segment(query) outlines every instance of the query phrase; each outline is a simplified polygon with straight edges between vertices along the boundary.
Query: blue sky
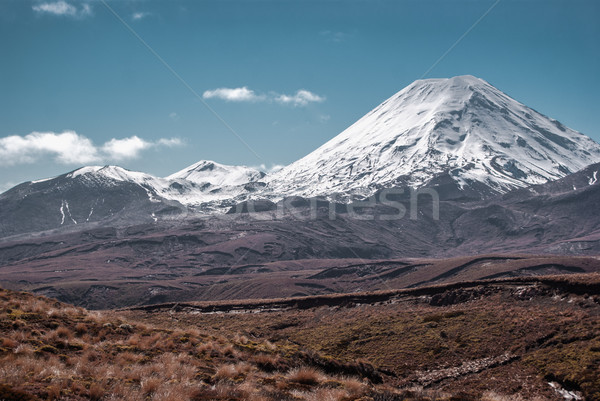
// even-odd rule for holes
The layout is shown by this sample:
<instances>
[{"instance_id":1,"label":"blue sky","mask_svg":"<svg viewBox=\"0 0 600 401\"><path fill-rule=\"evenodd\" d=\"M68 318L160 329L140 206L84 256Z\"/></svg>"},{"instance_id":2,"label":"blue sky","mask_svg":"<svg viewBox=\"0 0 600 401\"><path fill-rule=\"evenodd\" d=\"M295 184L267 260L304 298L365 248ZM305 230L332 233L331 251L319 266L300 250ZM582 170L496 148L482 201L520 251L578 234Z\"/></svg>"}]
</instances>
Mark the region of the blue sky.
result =
<instances>
[{"instance_id":1,"label":"blue sky","mask_svg":"<svg viewBox=\"0 0 600 401\"><path fill-rule=\"evenodd\" d=\"M30 1L22 0L0 0L0 191L19 182L60 174L87 164L114 164L164 177L204 158L228 164L263 165L268 169L295 161L330 139L388 97L422 76L497 0L298 1L180 1L106 0L116 16L99 0ZM484 79L521 102L600 141L600 23L600 1L501 0L454 49L429 72L427 78L472 74ZM206 102L236 134L202 104ZM138 38L142 38L155 53L149 50Z\"/></svg>"}]
</instances>

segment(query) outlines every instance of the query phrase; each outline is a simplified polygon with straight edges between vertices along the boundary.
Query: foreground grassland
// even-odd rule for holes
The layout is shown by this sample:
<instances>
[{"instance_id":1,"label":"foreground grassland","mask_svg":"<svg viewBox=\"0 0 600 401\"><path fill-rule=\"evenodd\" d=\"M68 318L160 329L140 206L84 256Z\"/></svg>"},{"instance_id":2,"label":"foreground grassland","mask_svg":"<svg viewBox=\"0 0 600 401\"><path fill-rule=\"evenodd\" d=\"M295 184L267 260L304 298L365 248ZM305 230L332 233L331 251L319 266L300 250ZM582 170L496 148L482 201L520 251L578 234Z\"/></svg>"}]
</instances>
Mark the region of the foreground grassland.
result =
<instances>
[{"instance_id":1,"label":"foreground grassland","mask_svg":"<svg viewBox=\"0 0 600 401\"><path fill-rule=\"evenodd\" d=\"M430 392L402 392L381 384L381 375L365 362L342 363L314 352L303 352L298 346L278 346L266 341L251 340L246 336L229 333L214 335L190 326L185 329L176 328L172 325L133 323L113 312L92 312L26 293L0 290L0 400L17 400L249 400L372 400L417 399L448 396Z\"/></svg>"},{"instance_id":2,"label":"foreground grassland","mask_svg":"<svg viewBox=\"0 0 600 401\"><path fill-rule=\"evenodd\" d=\"M548 383L589 400L600 400L600 303L598 274L577 276L470 283L396 294L383 302L356 303L356 297L322 299L314 307L265 307L269 302L238 303L235 310L207 313L193 305L150 308L139 310L92 312L26 293L0 290L0 400L365 400L560 400L565 398Z\"/></svg>"},{"instance_id":3,"label":"foreground grassland","mask_svg":"<svg viewBox=\"0 0 600 401\"><path fill-rule=\"evenodd\" d=\"M237 304L235 313L200 313L192 307L129 313L142 321L185 327L192 325L213 333L233 332L283 347L297 346L346 363L359 359L375 367L386 384L399 388L422 388L453 395L457 399L481 399L493 392L512 399L565 399L549 382L588 400L600 400L600 276L596 274L500 280L402 291L382 302L369 302L373 297L346 297L321 297L319 307L274 308L275 303L262 308L258 303L250 302L244 307Z\"/></svg>"}]
</instances>

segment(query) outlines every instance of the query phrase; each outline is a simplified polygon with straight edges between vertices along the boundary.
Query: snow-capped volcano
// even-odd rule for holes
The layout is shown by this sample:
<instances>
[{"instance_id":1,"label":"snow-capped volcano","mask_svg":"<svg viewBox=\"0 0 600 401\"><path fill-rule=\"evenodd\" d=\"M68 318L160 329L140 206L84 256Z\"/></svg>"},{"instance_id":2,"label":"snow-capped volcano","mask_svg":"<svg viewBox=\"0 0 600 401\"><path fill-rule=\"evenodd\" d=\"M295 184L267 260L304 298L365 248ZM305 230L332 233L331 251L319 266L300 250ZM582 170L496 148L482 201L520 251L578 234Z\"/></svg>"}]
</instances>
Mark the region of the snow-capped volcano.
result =
<instances>
[{"instance_id":1,"label":"snow-capped volcano","mask_svg":"<svg viewBox=\"0 0 600 401\"><path fill-rule=\"evenodd\" d=\"M272 194L314 196L338 193L367 195L378 189L395 185L421 186L446 173L460 186L487 188L496 193L502 193L514 188L543 183L562 177L600 160L600 145L589 138L519 103L485 81L472 76L460 76L455 78L418 80L382 103L346 130L313 152L266 179Z\"/></svg>"}]
</instances>

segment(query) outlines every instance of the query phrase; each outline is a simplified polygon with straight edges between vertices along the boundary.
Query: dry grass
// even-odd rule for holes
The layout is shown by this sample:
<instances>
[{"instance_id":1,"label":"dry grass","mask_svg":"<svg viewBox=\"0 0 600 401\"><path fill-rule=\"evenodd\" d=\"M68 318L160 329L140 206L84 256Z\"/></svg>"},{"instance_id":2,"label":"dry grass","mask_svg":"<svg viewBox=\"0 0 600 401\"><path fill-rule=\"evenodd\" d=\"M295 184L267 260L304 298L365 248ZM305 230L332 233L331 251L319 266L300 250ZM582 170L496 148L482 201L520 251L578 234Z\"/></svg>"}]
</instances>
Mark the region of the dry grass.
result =
<instances>
[{"instance_id":1,"label":"dry grass","mask_svg":"<svg viewBox=\"0 0 600 401\"><path fill-rule=\"evenodd\" d=\"M309 386L314 386L319 384L324 379L324 375L316 369L307 367L301 367L290 371L286 377L289 382L296 383Z\"/></svg>"},{"instance_id":2,"label":"dry grass","mask_svg":"<svg viewBox=\"0 0 600 401\"><path fill-rule=\"evenodd\" d=\"M278 355L261 353L254 356L252 360L255 365L260 369L266 372L272 372L277 370L281 370L284 363L282 359Z\"/></svg>"},{"instance_id":3,"label":"dry grass","mask_svg":"<svg viewBox=\"0 0 600 401\"><path fill-rule=\"evenodd\" d=\"M469 295L468 301L457 301L446 306L430 305L427 297L415 297L396 303L313 308L249 314L195 314L183 312L89 312L40 297L0 290L0 399L31 396L39 399L156 401L169 400L362 400L387 401L462 400L509 401L558 399L558 394L547 385L549 380L573 386L588 400L600 400L600 382L597 375L600 358L600 303L597 292L590 292L590 286L578 288L578 280L560 280L560 286L570 285L568 292L553 287L510 285L481 286L468 291L457 288L434 292L441 300ZM451 376L453 369L462 367L465 360L474 366L485 357L499 355L499 350L519 356L505 364L456 377ZM427 382L438 374L448 375L433 384Z\"/></svg>"},{"instance_id":4,"label":"dry grass","mask_svg":"<svg viewBox=\"0 0 600 401\"><path fill-rule=\"evenodd\" d=\"M245 363L239 363L237 364L225 364L217 368L214 378L218 381L240 381L244 379L244 378L251 369L249 364Z\"/></svg>"},{"instance_id":5,"label":"dry grass","mask_svg":"<svg viewBox=\"0 0 600 401\"><path fill-rule=\"evenodd\" d=\"M528 397L527 399L520 395L502 395L492 391L488 391L483 394L481 401L544 401L544 398L540 397L536 397L529 399Z\"/></svg>"},{"instance_id":6,"label":"dry grass","mask_svg":"<svg viewBox=\"0 0 600 401\"><path fill-rule=\"evenodd\" d=\"M404 399L446 399L480 400L484 395L490 400L510 400L557 399L561 396L547 384L552 380L567 389L580 392L585 399L600 400L600 289L598 275L573 275L565 277L556 276L533 279L500 280L496 283L415 289L416 296L401 297L393 302L341 306L291 307L273 312L212 314L181 312L170 314L160 311L143 315L143 321L159 323L175 317L180 324L202 327L212 333L238 333L236 349L242 351L248 349L258 350L248 362L260 372L272 377L281 376L277 381L278 388L305 398L321 390L335 397L334 390L342 390L349 397L359 397L383 389L369 370L374 365L386 384L402 389L421 385L430 390L413 390L403 395ZM299 365L322 371L327 378L312 385L293 378ZM309 354L298 364L290 364L285 352L304 350ZM496 358L506 354L510 356L509 360L484 367L486 358ZM330 380L342 382L345 375L358 376L338 387ZM310 351L330 357L324 360L311 357ZM362 377L369 377L372 382L361 388ZM199 344L209 352L211 344ZM134 316L140 312L132 311L123 316ZM335 365L342 360L345 367Z\"/></svg>"},{"instance_id":7,"label":"dry grass","mask_svg":"<svg viewBox=\"0 0 600 401\"><path fill-rule=\"evenodd\" d=\"M129 323L110 312L91 312L61 304L52 300L23 293L0 290L0 399L17 399L14 393L23 399L72 400L116 400L139 401L146 400L169 401L216 399L221 400L284 400L288 399L325 400L349 400L357 397L368 389L359 378L340 378L326 374L309 365L289 371L289 366L299 366L302 354L295 350L284 349L267 342L254 342L244 335L235 334L230 337L209 335L194 328L182 330L150 325Z\"/></svg>"},{"instance_id":8,"label":"dry grass","mask_svg":"<svg viewBox=\"0 0 600 401\"><path fill-rule=\"evenodd\" d=\"M160 388L164 381L163 379L157 376L152 376L148 377L141 378L140 388L142 393L146 396L151 396L155 394Z\"/></svg>"}]
</instances>

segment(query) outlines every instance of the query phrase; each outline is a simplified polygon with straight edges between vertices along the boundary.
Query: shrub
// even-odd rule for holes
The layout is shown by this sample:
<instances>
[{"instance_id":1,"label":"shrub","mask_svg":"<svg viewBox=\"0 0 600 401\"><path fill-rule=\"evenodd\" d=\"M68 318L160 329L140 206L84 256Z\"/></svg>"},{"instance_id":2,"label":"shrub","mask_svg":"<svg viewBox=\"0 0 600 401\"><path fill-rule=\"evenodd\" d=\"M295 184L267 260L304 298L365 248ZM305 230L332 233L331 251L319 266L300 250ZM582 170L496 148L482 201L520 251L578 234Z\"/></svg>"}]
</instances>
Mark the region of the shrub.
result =
<instances>
[{"instance_id":1,"label":"shrub","mask_svg":"<svg viewBox=\"0 0 600 401\"><path fill-rule=\"evenodd\" d=\"M229 364L222 365L218 368L214 376L216 380L220 381L224 381L228 380L233 381L242 379L245 374L250 370L250 366L245 363L239 363L235 365Z\"/></svg>"},{"instance_id":2,"label":"shrub","mask_svg":"<svg viewBox=\"0 0 600 401\"><path fill-rule=\"evenodd\" d=\"M67 339L71 337L72 335L71 330L64 326L61 326L56 329L56 333L57 337L64 339Z\"/></svg>"},{"instance_id":3,"label":"shrub","mask_svg":"<svg viewBox=\"0 0 600 401\"><path fill-rule=\"evenodd\" d=\"M293 370L288 373L287 377L288 381L299 384L311 386L317 385L321 382L322 378L322 374L317 370L313 368L306 367L302 367Z\"/></svg>"},{"instance_id":4,"label":"shrub","mask_svg":"<svg viewBox=\"0 0 600 401\"><path fill-rule=\"evenodd\" d=\"M344 389L348 392L350 396L354 397L358 397L363 395L368 390L368 386L364 383L354 378L347 378L342 380L342 385Z\"/></svg>"},{"instance_id":5,"label":"shrub","mask_svg":"<svg viewBox=\"0 0 600 401\"><path fill-rule=\"evenodd\" d=\"M88 329L87 325L83 323L78 323L75 327L75 333L79 336L83 335L83 334L87 333Z\"/></svg>"},{"instance_id":6,"label":"shrub","mask_svg":"<svg viewBox=\"0 0 600 401\"><path fill-rule=\"evenodd\" d=\"M267 354L256 354L252 359L255 365L260 369L266 372L272 372L278 370L282 367L281 364L280 358L276 356Z\"/></svg>"},{"instance_id":7,"label":"shrub","mask_svg":"<svg viewBox=\"0 0 600 401\"><path fill-rule=\"evenodd\" d=\"M141 389L143 393L147 396L151 395L157 392L162 383L161 379L157 377L150 377L148 378L142 379L141 384Z\"/></svg>"}]
</instances>

